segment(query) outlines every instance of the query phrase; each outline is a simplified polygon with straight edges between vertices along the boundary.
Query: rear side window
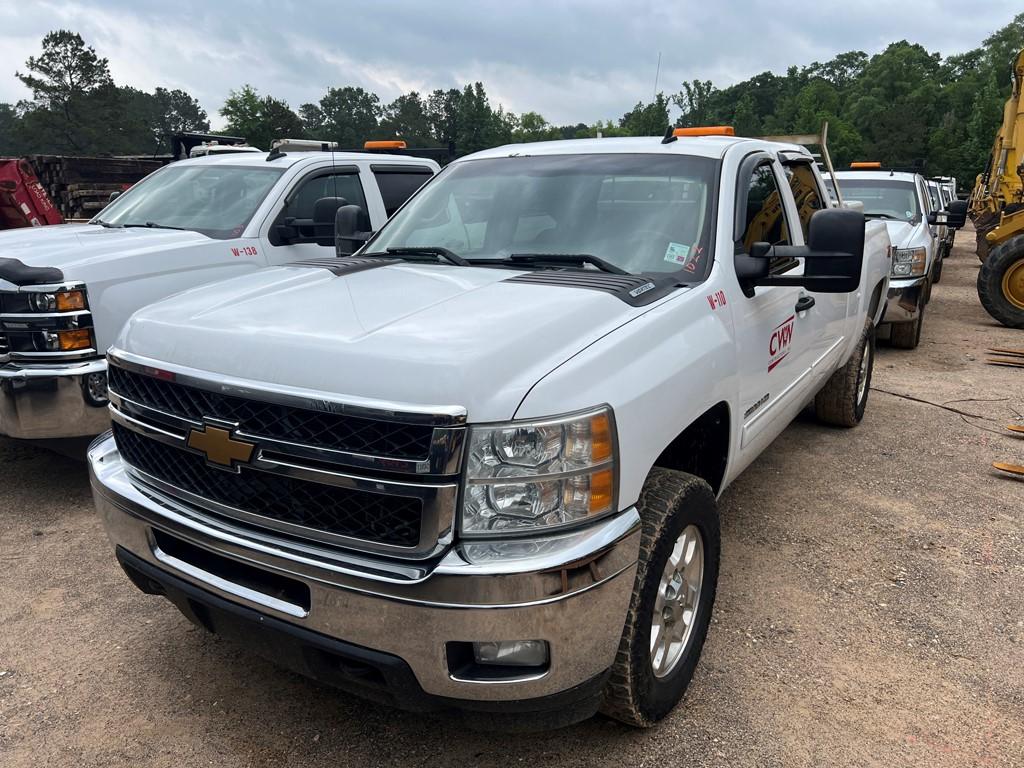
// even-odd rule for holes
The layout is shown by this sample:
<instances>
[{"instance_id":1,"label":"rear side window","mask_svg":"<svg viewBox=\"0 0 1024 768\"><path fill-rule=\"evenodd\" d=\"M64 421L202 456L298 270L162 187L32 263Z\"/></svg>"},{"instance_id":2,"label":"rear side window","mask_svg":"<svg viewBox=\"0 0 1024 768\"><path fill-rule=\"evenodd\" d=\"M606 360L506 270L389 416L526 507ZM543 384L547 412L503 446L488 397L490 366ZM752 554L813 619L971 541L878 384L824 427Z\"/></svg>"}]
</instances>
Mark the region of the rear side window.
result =
<instances>
[{"instance_id":1,"label":"rear side window","mask_svg":"<svg viewBox=\"0 0 1024 768\"><path fill-rule=\"evenodd\" d=\"M391 168L383 167L374 167L373 171L381 193L388 218L415 192L433 175L432 170L426 167Z\"/></svg>"}]
</instances>

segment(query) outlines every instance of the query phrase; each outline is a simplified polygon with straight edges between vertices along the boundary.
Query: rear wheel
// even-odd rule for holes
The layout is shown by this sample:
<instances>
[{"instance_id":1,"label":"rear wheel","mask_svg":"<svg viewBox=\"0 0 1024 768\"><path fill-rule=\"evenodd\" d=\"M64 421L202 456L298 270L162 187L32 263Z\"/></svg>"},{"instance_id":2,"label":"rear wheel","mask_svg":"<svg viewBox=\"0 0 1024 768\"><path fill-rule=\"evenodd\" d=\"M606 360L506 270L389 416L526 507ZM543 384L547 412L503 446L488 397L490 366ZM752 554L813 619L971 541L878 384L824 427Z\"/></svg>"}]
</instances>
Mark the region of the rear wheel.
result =
<instances>
[{"instance_id":1,"label":"rear wheel","mask_svg":"<svg viewBox=\"0 0 1024 768\"><path fill-rule=\"evenodd\" d=\"M705 480L680 472L655 467L645 483L638 505L642 521L641 546L633 592L623 632L600 710L608 716L637 727L649 727L666 716L681 699L695 671L709 627L717 584L720 555L720 526L714 494Z\"/></svg>"},{"instance_id":2,"label":"rear wheel","mask_svg":"<svg viewBox=\"0 0 1024 768\"><path fill-rule=\"evenodd\" d=\"M992 248L978 275L977 288L979 297L983 306L992 317L1007 327L1024 328L1024 235L1017 235Z\"/></svg>"},{"instance_id":3,"label":"rear wheel","mask_svg":"<svg viewBox=\"0 0 1024 768\"><path fill-rule=\"evenodd\" d=\"M875 329L870 319L865 324L859 343L845 366L835 372L815 398L815 414L820 421L837 426L852 427L860 423L864 414L868 397L873 368L875 348Z\"/></svg>"}]
</instances>

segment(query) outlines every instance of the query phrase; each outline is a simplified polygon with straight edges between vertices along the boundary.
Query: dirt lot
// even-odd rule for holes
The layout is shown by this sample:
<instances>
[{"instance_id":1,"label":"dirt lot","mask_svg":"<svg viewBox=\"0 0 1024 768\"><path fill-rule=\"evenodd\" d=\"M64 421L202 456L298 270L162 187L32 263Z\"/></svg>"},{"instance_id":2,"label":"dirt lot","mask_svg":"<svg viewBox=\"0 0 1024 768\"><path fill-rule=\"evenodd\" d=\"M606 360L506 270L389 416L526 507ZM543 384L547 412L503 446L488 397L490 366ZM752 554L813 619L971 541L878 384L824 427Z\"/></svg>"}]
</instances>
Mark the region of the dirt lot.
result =
<instances>
[{"instance_id":1,"label":"dirt lot","mask_svg":"<svg viewBox=\"0 0 1024 768\"><path fill-rule=\"evenodd\" d=\"M724 553L715 619L696 678L683 704L658 728L639 733L600 718L565 731L513 738L466 732L450 719L414 716L371 705L302 679L196 629L164 601L137 593L118 568L91 505L85 466L36 447L0 441L0 765L148 766L587 765L928 766L1024 766L1024 483L989 470L991 460L1024 461L1024 441L998 431L1024 410L1024 371L983 365L986 346L1024 347L1024 334L994 325L980 307L974 289L978 260L963 246L948 263L928 309L922 345L914 353L880 347L867 417L856 431L829 430L803 418L791 427L723 497ZM891 394L904 394L977 414L971 418Z\"/></svg>"}]
</instances>

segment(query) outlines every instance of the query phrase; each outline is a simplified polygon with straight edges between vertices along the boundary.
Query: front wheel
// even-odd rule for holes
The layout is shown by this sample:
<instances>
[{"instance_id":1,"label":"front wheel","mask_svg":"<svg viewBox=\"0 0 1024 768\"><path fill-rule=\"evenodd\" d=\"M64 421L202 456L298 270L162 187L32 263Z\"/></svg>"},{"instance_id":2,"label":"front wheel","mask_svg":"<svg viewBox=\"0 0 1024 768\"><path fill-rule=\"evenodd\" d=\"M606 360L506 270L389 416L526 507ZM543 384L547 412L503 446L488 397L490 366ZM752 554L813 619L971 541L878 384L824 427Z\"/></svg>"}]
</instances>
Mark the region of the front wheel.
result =
<instances>
[{"instance_id":1,"label":"front wheel","mask_svg":"<svg viewBox=\"0 0 1024 768\"><path fill-rule=\"evenodd\" d=\"M846 364L840 369L834 372L826 384L815 397L815 412L818 419L824 423L837 426L850 427L856 426L862 419L866 408L872 375L875 350L875 329L870 317L865 324L858 343Z\"/></svg>"},{"instance_id":2,"label":"front wheel","mask_svg":"<svg viewBox=\"0 0 1024 768\"><path fill-rule=\"evenodd\" d=\"M681 699L695 671L709 627L717 584L720 556L720 529L715 497L709 485L700 478L680 472L655 467L646 480L638 505L642 522L641 545L634 587L623 633L605 692L601 712L635 727L649 727L666 716Z\"/></svg>"},{"instance_id":3,"label":"front wheel","mask_svg":"<svg viewBox=\"0 0 1024 768\"><path fill-rule=\"evenodd\" d=\"M995 319L1007 327L1016 328L1024 328L1024 235L1017 235L994 247L984 262L978 275L977 286L978 295L985 310Z\"/></svg>"},{"instance_id":4,"label":"front wheel","mask_svg":"<svg viewBox=\"0 0 1024 768\"><path fill-rule=\"evenodd\" d=\"M893 347L904 349L914 349L918 346L920 341L926 302L924 301L922 288L922 295L919 299L917 314L914 320L910 322L893 323L890 327L890 342Z\"/></svg>"},{"instance_id":5,"label":"front wheel","mask_svg":"<svg viewBox=\"0 0 1024 768\"><path fill-rule=\"evenodd\" d=\"M940 254L940 258L936 262L933 268L932 279L932 284L937 284L940 282L942 273L945 256Z\"/></svg>"}]
</instances>

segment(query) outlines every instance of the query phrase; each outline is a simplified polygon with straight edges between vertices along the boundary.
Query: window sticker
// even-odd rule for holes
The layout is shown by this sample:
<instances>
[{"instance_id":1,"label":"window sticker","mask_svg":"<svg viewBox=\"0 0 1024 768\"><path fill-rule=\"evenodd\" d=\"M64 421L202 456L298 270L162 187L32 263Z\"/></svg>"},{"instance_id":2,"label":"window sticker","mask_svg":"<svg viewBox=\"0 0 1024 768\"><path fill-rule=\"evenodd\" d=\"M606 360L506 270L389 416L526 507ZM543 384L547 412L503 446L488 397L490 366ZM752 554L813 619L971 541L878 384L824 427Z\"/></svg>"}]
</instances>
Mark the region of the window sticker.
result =
<instances>
[{"instance_id":1,"label":"window sticker","mask_svg":"<svg viewBox=\"0 0 1024 768\"><path fill-rule=\"evenodd\" d=\"M686 245L674 242L670 242L665 253L664 260L668 262L684 265L687 263L689 254L691 249Z\"/></svg>"}]
</instances>

